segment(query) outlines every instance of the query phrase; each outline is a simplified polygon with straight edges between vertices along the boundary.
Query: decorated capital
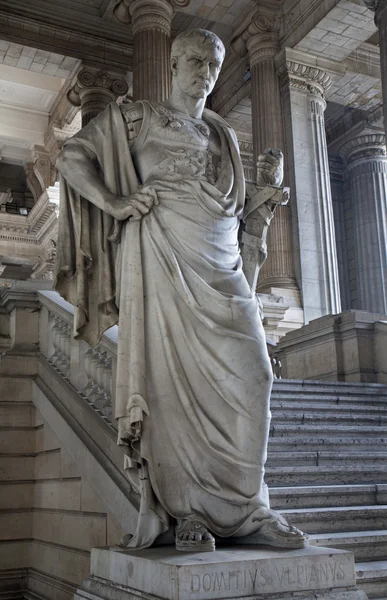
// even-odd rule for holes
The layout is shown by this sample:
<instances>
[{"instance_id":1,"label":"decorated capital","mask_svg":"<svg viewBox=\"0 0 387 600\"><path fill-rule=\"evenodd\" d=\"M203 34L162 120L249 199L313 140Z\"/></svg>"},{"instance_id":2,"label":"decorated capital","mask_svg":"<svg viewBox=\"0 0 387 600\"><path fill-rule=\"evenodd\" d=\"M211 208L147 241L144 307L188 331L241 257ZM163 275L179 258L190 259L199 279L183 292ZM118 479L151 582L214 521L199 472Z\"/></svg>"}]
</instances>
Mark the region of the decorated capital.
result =
<instances>
[{"instance_id":1,"label":"decorated capital","mask_svg":"<svg viewBox=\"0 0 387 600\"><path fill-rule=\"evenodd\" d=\"M140 3L145 8L145 12L151 17L155 12L157 13L160 4L168 4L173 16L173 12L185 7L189 5L190 0L164 0L160 2L157 0L120 0L114 10L114 14L117 20L123 23L127 23L128 24L135 21L137 17L136 12ZM152 22L150 18L148 22Z\"/></svg>"},{"instance_id":2,"label":"decorated capital","mask_svg":"<svg viewBox=\"0 0 387 600\"><path fill-rule=\"evenodd\" d=\"M104 70L89 67L82 70L78 73L76 82L72 89L68 92L67 97L71 104L75 106L80 106L82 111L82 126L86 125L89 121L105 108L111 102L115 101L118 97L126 95L128 91L128 84L124 78L110 74Z\"/></svg>"},{"instance_id":3,"label":"decorated capital","mask_svg":"<svg viewBox=\"0 0 387 600\"><path fill-rule=\"evenodd\" d=\"M387 1L385 0L363 0L364 4L371 10L376 13L375 14L375 22L378 27L380 25L379 24L382 14L384 14L385 10L387 7Z\"/></svg>"},{"instance_id":4,"label":"decorated capital","mask_svg":"<svg viewBox=\"0 0 387 600\"><path fill-rule=\"evenodd\" d=\"M259 62L275 56L279 50L279 43L278 39L279 27L278 15L271 11L258 9L251 15L242 24L236 31L231 41L231 47L238 55L243 56L249 53L250 66L253 66Z\"/></svg>"}]
</instances>

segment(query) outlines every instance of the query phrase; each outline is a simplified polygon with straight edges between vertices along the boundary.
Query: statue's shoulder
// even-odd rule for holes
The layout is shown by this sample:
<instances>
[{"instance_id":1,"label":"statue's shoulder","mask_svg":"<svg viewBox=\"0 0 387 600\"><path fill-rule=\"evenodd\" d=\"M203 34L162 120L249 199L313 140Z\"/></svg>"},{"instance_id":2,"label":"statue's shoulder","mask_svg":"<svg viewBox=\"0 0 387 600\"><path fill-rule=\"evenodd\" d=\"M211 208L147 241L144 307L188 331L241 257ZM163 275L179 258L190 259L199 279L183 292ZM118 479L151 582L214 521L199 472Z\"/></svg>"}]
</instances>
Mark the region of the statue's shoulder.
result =
<instances>
[{"instance_id":1,"label":"statue's shoulder","mask_svg":"<svg viewBox=\"0 0 387 600\"><path fill-rule=\"evenodd\" d=\"M204 117L208 120L217 122L223 126L224 127L230 129L232 129L231 125L222 117L217 113L207 108L205 108L203 112Z\"/></svg>"},{"instance_id":2,"label":"statue's shoulder","mask_svg":"<svg viewBox=\"0 0 387 600\"><path fill-rule=\"evenodd\" d=\"M142 102L133 102L128 100L121 103L120 108L127 126L127 130L129 143L130 147L132 147L140 132L144 119L144 106Z\"/></svg>"},{"instance_id":3,"label":"statue's shoulder","mask_svg":"<svg viewBox=\"0 0 387 600\"><path fill-rule=\"evenodd\" d=\"M144 115L144 110L142 102L135 102L128 100L126 100L121 103L120 108L124 116L125 120L134 123L142 120Z\"/></svg>"}]
</instances>

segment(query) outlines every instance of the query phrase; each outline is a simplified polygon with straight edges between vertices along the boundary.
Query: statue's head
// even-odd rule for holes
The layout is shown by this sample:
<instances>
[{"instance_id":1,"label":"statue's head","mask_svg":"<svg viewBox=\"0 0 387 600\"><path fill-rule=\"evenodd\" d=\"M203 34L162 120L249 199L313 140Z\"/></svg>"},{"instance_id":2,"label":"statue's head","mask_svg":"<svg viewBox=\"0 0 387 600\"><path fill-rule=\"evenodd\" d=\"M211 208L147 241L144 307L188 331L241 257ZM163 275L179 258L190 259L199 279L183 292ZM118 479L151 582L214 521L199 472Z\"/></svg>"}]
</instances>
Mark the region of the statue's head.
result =
<instances>
[{"instance_id":1,"label":"statue's head","mask_svg":"<svg viewBox=\"0 0 387 600\"><path fill-rule=\"evenodd\" d=\"M173 40L171 51L171 60L172 80L173 86L178 86L181 92L190 96L197 98L204 98L210 94L214 87L220 71L225 54L225 48L222 41L213 33L209 31L200 29L194 29L180 34Z\"/></svg>"}]
</instances>

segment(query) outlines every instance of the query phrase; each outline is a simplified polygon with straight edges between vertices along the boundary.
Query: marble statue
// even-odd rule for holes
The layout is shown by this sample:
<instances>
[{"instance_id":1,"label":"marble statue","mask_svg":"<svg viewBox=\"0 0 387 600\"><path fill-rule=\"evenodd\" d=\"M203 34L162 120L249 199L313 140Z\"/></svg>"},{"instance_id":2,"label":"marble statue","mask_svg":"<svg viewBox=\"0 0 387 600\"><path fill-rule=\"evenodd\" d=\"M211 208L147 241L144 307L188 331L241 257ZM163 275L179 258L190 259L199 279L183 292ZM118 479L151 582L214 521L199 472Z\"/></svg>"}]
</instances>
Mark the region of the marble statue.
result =
<instances>
[{"instance_id":1,"label":"marble statue","mask_svg":"<svg viewBox=\"0 0 387 600\"><path fill-rule=\"evenodd\" d=\"M55 288L76 307L73 335L95 345L104 331L119 320L116 403L119 441L125 450L127 474L140 500L138 523L122 542L127 548L145 548L162 539L162 535L174 528L176 548L182 551L212 551L226 537L237 543L266 544L283 548L302 548L307 538L270 507L264 474L270 418L269 405L272 376L255 290L256 274L265 257L264 238L276 205L282 197L282 153L267 150L259 159L257 186L249 186L247 206L244 176L235 133L224 120L204 105L217 80L225 54L223 43L212 32L197 30L180 34L173 42L171 55L172 93L163 103L143 102L112 104L65 144L57 164L62 177L60 225ZM244 274L238 238L241 221L251 218L262 225L260 233L248 236L256 256L257 267L250 283Z\"/></svg>"}]
</instances>

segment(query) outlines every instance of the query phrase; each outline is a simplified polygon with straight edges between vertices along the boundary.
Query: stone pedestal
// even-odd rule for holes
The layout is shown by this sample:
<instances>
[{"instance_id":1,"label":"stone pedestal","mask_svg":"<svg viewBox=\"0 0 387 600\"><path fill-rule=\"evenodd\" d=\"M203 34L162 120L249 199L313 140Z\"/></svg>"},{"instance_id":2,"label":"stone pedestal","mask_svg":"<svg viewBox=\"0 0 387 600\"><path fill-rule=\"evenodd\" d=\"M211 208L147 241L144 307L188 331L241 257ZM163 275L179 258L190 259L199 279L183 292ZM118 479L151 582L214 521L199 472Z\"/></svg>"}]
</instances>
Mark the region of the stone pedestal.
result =
<instances>
[{"instance_id":1,"label":"stone pedestal","mask_svg":"<svg viewBox=\"0 0 387 600\"><path fill-rule=\"evenodd\" d=\"M116 552L106 549L93 549L91 557L91 574L75 595L75 600L106 598L117 600L132 600L139 598L170 600L211 600L220 598L237 599L235 598L290 600L296 597L300 600L322 599L327 600L367 600L367 595L356 588L353 554L345 551L312 547L300 550L251 549L245 546L238 548L225 547L212 553L180 553L170 546L139 551L122 551Z\"/></svg>"},{"instance_id":2,"label":"stone pedestal","mask_svg":"<svg viewBox=\"0 0 387 600\"><path fill-rule=\"evenodd\" d=\"M275 355L282 365L281 377L290 379L321 380L367 383L387 383L387 317L380 315L355 310L351 310L337 315L330 315L317 319L298 330L287 334L275 348Z\"/></svg>"}]
</instances>

